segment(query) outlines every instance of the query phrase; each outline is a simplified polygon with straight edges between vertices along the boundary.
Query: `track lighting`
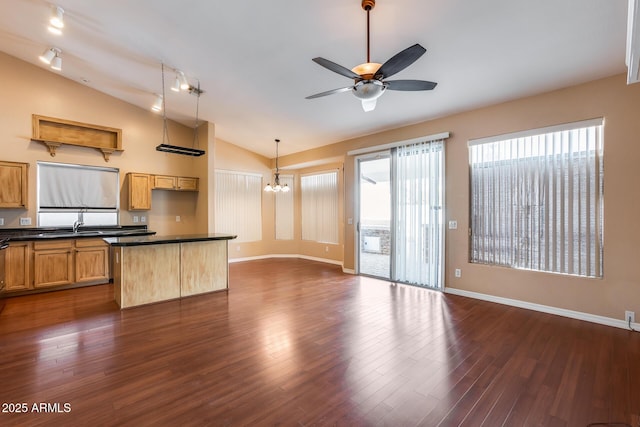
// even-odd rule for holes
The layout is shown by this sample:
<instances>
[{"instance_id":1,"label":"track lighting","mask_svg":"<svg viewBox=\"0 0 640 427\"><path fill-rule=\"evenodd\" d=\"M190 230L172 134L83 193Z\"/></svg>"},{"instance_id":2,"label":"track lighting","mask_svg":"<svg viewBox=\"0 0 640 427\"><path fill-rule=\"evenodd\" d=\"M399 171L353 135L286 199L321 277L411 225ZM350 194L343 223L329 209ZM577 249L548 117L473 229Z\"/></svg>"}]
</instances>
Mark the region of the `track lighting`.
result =
<instances>
[{"instance_id":1,"label":"track lighting","mask_svg":"<svg viewBox=\"0 0 640 427\"><path fill-rule=\"evenodd\" d=\"M181 88L181 84L178 72L176 72L176 74L174 82L172 86L171 85L171 90L175 92L179 92Z\"/></svg>"},{"instance_id":2,"label":"track lighting","mask_svg":"<svg viewBox=\"0 0 640 427\"><path fill-rule=\"evenodd\" d=\"M180 82L180 89L184 90L188 90L190 89L190 85L188 81L185 76L185 75L182 71L178 71L177 76Z\"/></svg>"},{"instance_id":3,"label":"track lighting","mask_svg":"<svg viewBox=\"0 0 640 427\"><path fill-rule=\"evenodd\" d=\"M56 52L56 54L52 60L50 65L53 70L60 71L62 70L62 58Z\"/></svg>"},{"instance_id":4,"label":"track lighting","mask_svg":"<svg viewBox=\"0 0 640 427\"><path fill-rule=\"evenodd\" d=\"M51 64L51 62L56 55L56 48L47 48L39 57L39 59L43 62L47 64Z\"/></svg>"},{"instance_id":5,"label":"track lighting","mask_svg":"<svg viewBox=\"0 0 640 427\"><path fill-rule=\"evenodd\" d=\"M61 50L57 48L48 48L38 57L42 62L51 66L51 68L57 71L61 71L62 65Z\"/></svg>"},{"instance_id":6,"label":"track lighting","mask_svg":"<svg viewBox=\"0 0 640 427\"><path fill-rule=\"evenodd\" d=\"M163 96L161 95L157 95L157 97L151 109L156 112L159 112L163 110Z\"/></svg>"},{"instance_id":7,"label":"track lighting","mask_svg":"<svg viewBox=\"0 0 640 427\"><path fill-rule=\"evenodd\" d=\"M52 13L51 17L49 21L52 27L59 29L65 28L64 27L64 10L59 6L52 5Z\"/></svg>"}]
</instances>

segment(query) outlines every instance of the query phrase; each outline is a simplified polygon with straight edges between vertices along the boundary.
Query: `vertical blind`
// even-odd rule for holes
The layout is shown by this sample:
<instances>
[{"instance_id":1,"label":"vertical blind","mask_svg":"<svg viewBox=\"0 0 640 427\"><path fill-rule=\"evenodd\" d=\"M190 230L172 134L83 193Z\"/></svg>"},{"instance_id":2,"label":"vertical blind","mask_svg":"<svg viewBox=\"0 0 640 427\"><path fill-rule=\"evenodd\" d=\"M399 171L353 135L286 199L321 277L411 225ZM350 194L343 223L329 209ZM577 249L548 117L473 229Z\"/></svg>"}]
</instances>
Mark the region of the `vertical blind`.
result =
<instances>
[{"instance_id":1,"label":"vertical blind","mask_svg":"<svg viewBox=\"0 0 640 427\"><path fill-rule=\"evenodd\" d=\"M262 202L262 175L231 171L215 170L215 232L235 234L238 242L258 241L262 239L262 214L261 210Z\"/></svg>"},{"instance_id":2,"label":"vertical blind","mask_svg":"<svg viewBox=\"0 0 640 427\"><path fill-rule=\"evenodd\" d=\"M282 192L282 191L275 193L275 238L278 240L292 240L294 237L294 190L293 186L294 180L292 175L280 175L280 183L289 187L290 191L286 192Z\"/></svg>"},{"instance_id":3,"label":"vertical blind","mask_svg":"<svg viewBox=\"0 0 640 427\"><path fill-rule=\"evenodd\" d=\"M302 233L302 239L319 242L339 244L338 227L339 218L338 175L335 171L333 172L305 175L301 177Z\"/></svg>"},{"instance_id":4,"label":"vertical blind","mask_svg":"<svg viewBox=\"0 0 640 427\"><path fill-rule=\"evenodd\" d=\"M603 237L603 120L597 119L485 140L469 141L471 196L471 261L475 262L590 277L602 277Z\"/></svg>"},{"instance_id":5,"label":"vertical blind","mask_svg":"<svg viewBox=\"0 0 640 427\"><path fill-rule=\"evenodd\" d=\"M438 141L424 142L403 146L392 149L392 174L394 178L392 195L393 217L393 231L392 250L393 254L392 273L394 280L438 289L442 287L444 243L443 216L444 190L444 160L443 139Z\"/></svg>"}]
</instances>

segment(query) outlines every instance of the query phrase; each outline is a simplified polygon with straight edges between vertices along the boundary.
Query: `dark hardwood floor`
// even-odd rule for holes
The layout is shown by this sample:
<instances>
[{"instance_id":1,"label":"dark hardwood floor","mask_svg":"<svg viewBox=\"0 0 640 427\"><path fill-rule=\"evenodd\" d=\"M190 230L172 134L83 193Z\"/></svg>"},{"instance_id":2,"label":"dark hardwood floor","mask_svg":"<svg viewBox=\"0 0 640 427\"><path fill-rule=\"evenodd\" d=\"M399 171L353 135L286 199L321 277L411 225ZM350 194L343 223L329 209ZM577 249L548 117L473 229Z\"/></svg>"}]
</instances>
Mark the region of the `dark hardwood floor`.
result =
<instances>
[{"instance_id":1,"label":"dark hardwood floor","mask_svg":"<svg viewBox=\"0 0 640 427\"><path fill-rule=\"evenodd\" d=\"M640 334L619 329L341 273L337 266L302 260L274 259L231 264L229 291L119 311L112 299L113 286L107 285L9 299L0 317L0 425L104 426L252 425L454 426L586 426L591 423L622 423L618 425L640 426ZM22 403L27 403L27 414L6 413Z\"/></svg>"}]
</instances>

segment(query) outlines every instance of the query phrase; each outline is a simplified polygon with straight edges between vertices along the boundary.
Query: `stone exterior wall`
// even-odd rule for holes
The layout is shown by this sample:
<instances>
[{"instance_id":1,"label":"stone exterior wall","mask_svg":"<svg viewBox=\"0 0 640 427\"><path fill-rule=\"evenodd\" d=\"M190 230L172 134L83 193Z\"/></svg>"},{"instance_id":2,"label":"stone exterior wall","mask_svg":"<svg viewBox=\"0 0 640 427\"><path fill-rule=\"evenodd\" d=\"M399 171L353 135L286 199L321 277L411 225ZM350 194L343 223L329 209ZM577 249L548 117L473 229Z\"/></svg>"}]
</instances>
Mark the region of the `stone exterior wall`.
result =
<instances>
[{"instance_id":1,"label":"stone exterior wall","mask_svg":"<svg viewBox=\"0 0 640 427\"><path fill-rule=\"evenodd\" d=\"M379 253L387 255L391 254L390 253L390 231L389 227L379 226L362 226L360 236L361 242L361 246L364 252ZM380 237L380 250L378 251L368 249L365 244L365 237Z\"/></svg>"}]
</instances>

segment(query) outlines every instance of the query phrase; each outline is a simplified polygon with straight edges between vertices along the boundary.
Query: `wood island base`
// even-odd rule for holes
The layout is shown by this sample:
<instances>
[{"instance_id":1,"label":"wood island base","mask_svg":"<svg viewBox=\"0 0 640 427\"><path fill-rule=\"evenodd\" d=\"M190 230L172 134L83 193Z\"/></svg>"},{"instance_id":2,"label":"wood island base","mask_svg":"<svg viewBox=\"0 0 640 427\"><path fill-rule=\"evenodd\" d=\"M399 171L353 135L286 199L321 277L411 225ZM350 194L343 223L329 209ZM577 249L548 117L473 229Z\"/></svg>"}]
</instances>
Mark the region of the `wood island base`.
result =
<instances>
[{"instance_id":1,"label":"wood island base","mask_svg":"<svg viewBox=\"0 0 640 427\"><path fill-rule=\"evenodd\" d=\"M176 240L172 242L162 241L156 244L147 243L137 244L131 240L119 239L107 240L113 247L113 263L114 297L116 302L122 309L199 294L228 289L228 239L234 237L193 241L189 239L185 241Z\"/></svg>"}]
</instances>

